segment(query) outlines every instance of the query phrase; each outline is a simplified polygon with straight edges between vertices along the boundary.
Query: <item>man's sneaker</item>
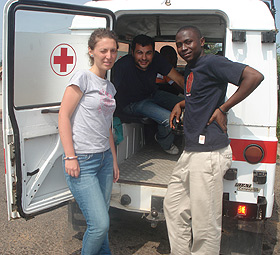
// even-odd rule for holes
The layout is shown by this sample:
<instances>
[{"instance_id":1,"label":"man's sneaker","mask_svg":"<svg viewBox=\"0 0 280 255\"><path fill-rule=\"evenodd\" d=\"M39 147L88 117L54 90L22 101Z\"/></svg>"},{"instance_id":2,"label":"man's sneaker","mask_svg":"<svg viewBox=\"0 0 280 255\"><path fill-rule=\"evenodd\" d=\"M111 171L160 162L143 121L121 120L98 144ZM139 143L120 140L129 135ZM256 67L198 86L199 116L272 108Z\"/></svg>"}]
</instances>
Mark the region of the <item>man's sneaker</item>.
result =
<instances>
[{"instance_id":1,"label":"man's sneaker","mask_svg":"<svg viewBox=\"0 0 280 255\"><path fill-rule=\"evenodd\" d=\"M176 155L180 152L179 151L178 147L173 144L172 144L170 148L171 149L165 150L163 150L167 153L172 155ZM154 137L156 142L158 142L156 135L156 133Z\"/></svg>"},{"instance_id":2,"label":"man's sneaker","mask_svg":"<svg viewBox=\"0 0 280 255\"><path fill-rule=\"evenodd\" d=\"M180 152L179 151L178 147L173 144L172 144L170 148L170 149L164 151L167 153L172 155L176 155Z\"/></svg>"}]
</instances>

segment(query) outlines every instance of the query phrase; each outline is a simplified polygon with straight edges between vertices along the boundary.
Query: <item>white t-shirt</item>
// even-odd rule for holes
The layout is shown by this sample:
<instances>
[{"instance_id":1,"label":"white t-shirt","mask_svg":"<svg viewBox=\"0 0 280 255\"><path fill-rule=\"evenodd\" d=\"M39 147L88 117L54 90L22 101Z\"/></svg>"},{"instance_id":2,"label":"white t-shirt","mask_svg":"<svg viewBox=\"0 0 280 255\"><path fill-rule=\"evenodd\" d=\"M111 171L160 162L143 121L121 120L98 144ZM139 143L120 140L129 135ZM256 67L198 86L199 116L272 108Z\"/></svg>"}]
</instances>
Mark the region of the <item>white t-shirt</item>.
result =
<instances>
[{"instance_id":1,"label":"white t-shirt","mask_svg":"<svg viewBox=\"0 0 280 255\"><path fill-rule=\"evenodd\" d=\"M109 139L109 128L111 127L113 115L116 107L114 96L116 91L113 85L110 81L103 79L99 77L89 70L78 70L72 77L68 85L77 85L83 93L83 95L74 112L71 119L74 149L76 154L86 154L103 152L110 148Z\"/></svg>"}]
</instances>

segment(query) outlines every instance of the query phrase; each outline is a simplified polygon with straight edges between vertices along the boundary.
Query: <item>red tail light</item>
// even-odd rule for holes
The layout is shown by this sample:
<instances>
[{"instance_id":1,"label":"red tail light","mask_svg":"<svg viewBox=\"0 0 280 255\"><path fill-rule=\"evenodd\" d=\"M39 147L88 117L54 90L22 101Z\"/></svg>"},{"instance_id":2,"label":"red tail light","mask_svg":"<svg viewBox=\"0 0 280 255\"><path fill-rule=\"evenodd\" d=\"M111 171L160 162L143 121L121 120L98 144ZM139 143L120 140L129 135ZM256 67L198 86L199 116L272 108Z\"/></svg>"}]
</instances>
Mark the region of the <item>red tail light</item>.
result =
<instances>
[{"instance_id":1,"label":"red tail light","mask_svg":"<svg viewBox=\"0 0 280 255\"><path fill-rule=\"evenodd\" d=\"M237 214L239 215L246 216L247 214L247 206L245 205L239 205L237 209Z\"/></svg>"},{"instance_id":2,"label":"red tail light","mask_svg":"<svg viewBox=\"0 0 280 255\"><path fill-rule=\"evenodd\" d=\"M256 164L260 162L264 157L264 151L262 147L256 144L251 144L246 147L244 151L244 157L246 160L248 162L252 164Z\"/></svg>"}]
</instances>

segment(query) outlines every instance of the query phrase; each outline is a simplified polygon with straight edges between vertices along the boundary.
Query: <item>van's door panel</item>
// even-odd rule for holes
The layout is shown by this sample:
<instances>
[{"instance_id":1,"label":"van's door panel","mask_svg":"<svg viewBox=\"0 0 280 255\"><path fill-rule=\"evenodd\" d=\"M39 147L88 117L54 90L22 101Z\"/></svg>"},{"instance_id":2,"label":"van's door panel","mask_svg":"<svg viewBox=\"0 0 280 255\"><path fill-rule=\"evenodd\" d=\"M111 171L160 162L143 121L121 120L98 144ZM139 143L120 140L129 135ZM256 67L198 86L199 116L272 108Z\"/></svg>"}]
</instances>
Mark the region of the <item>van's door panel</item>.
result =
<instances>
[{"instance_id":1,"label":"van's door panel","mask_svg":"<svg viewBox=\"0 0 280 255\"><path fill-rule=\"evenodd\" d=\"M9 218L14 218L19 216L28 217L58 205L69 200L72 196L66 184L62 167L62 159L63 149L60 142L58 130L58 116L59 106L65 89L72 74L79 69L85 69L90 68L87 47L88 33L76 35L74 30L71 26L73 19L78 15L91 16L92 23L88 25L93 29L101 26L112 28L115 18L109 10L89 7L38 1L12 1L5 6L4 41L3 66L5 70L3 74L3 134L5 154L8 209Z\"/></svg>"}]
</instances>

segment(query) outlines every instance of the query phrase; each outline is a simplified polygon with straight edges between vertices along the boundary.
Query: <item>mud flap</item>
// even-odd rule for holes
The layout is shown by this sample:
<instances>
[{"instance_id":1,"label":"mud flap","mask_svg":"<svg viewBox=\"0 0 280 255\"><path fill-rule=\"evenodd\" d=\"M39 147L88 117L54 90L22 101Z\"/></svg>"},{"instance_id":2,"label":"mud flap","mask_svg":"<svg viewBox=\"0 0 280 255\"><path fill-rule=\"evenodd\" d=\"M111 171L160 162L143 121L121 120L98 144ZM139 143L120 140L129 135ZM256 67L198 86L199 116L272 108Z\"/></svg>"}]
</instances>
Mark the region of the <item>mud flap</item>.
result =
<instances>
[{"instance_id":1,"label":"mud flap","mask_svg":"<svg viewBox=\"0 0 280 255\"><path fill-rule=\"evenodd\" d=\"M73 230L76 231L81 232L85 232L86 228L86 222L84 217L78 205L75 201L76 200L72 200L68 205L68 222Z\"/></svg>"},{"instance_id":2,"label":"mud flap","mask_svg":"<svg viewBox=\"0 0 280 255\"><path fill-rule=\"evenodd\" d=\"M235 219L228 217L223 217L223 228L220 254L223 255L262 255L262 248L265 220L249 220Z\"/></svg>"}]
</instances>

